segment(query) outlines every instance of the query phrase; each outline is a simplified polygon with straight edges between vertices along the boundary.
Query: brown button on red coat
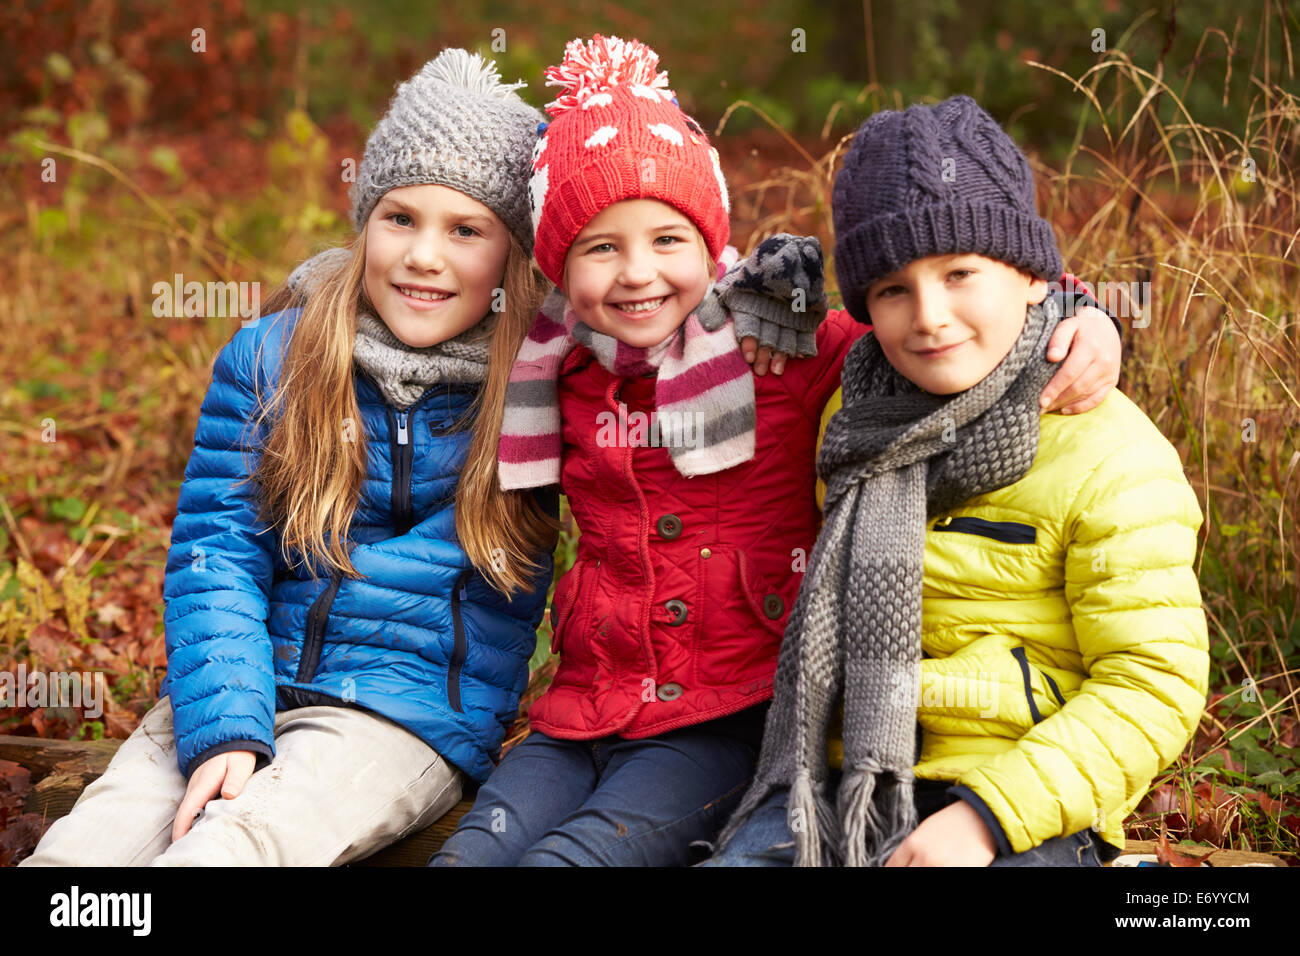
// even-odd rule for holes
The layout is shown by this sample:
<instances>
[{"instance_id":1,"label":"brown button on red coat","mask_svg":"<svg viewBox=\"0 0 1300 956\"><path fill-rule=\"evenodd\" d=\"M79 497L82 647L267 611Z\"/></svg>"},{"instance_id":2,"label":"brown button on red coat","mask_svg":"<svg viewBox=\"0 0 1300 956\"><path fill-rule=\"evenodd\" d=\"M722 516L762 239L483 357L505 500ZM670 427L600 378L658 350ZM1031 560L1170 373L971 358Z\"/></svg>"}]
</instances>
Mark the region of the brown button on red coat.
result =
<instances>
[{"instance_id":1,"label":"brown button on red coat","mask_svg":"<svg viewBox=\"0 0 1300 956\"><path fill-rule=\"evenodd\" d=\"M789 361L783 375L756 376L756 452L753 460L719 473L686 478L677 471L666 448L598 442L600 412L619 414L620 399L629 414L653 411L655 379L618 377L605 370L583 346L567 357L559 381L563 442L562 485L581 533L574 566L557 584L552 608L553 648L562 657L552 685L530 708L531 726L555 738L588 739L614 734L639 739L729 714L770 699L780 642L822 519L815 497L815 452L822 409L837 389L847 349L868 329L844 312L832 311L818 328L816 357Z\"/></svg>"}]
</instances>

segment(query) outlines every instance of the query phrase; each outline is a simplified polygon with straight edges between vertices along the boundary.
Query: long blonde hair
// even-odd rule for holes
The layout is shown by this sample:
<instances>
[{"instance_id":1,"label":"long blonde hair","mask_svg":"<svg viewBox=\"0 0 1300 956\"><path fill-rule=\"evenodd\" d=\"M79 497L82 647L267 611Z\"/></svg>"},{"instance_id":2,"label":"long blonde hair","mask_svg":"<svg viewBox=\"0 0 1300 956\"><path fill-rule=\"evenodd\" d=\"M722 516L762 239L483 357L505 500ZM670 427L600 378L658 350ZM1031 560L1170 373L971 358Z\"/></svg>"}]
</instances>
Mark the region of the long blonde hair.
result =
<instances>
[{"instance_id":1,"label":"long blonde hair","mask_svg":"<svg viewBox=\"0 0 1300 956\"><path fill-rule=\"evenodd\" d=\"M350 255L306 294L282 286L266 300L263 316L300 305L302 311L284 351L279 384L271 401L264 403L253 427L259 429L269 414L275 420L261 449L261 461L246 480L259 484L258 505L261 519L279 530L281 554L291 564L295 552L315 577L319 567L359 578L346 546L366 470L366 442L355 390L353 347L358 309L374 312L363 285L367 228L347 248ZM473 422L473 435L455 495L457 536L471 562L495 588L508 597L521 590L531 590L541 556L554 548L559 524L539 506L529 491L501 491L497 475L497 452L506 391L513 360L530 327L547 287L518 239L511 234L504 275L505 304L491 335L488 375L462 422Z\"/></svg>"}]
</instances>

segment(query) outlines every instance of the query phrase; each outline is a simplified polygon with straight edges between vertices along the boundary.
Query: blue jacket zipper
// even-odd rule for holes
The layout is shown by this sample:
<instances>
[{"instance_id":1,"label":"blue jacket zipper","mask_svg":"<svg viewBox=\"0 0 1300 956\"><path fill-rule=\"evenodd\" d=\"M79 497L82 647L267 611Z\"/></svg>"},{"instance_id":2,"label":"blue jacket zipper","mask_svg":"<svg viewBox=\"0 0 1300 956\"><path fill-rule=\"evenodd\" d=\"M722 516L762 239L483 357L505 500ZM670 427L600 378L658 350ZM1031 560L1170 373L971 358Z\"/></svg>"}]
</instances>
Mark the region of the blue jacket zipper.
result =
<instances>
[{"instance_id":1,"label":"blue jacket zipper","mask_svg":"<svg viewBox=\"0 0 1300 956\"><path fill-rule=\"evenodd\" d=\"M311 683L319 666L329 614L341 584L342 573L336 570L331 576L330 582L312 604L308 613L303 646L296 678L296 683ZM398 535L405 533L411 525L411 510L412 446L409 439L409 415L410 411L397 412L398 424L392 439L394 450L393 459L392 506ZM386 408L391 424L394 410L387 402ZM371 375L360 373L368 379L380 390ZM421 403L433 393L432 389L420 398Z\"/></svg>"},{"instance_id":2,"label":"blue jacket zipper","mask_svg":"<svg viewBox=\"0 0 1300 956\"><path fill-rule=\"evenodd\" d=\"M407 533L413 524L411 483L412 479L413 449L409 432L409 413L405 411L396 411L395 446L391 505L393 512L396 536L400 536Z\"/></svg>"},{"instance_id":3,"label":"blue jacket zipper","mask_svg":"<svg viewBox=\"0 0 1300 956\"><path fill-rule=\"evenodd\" d=\"M454 634L454 642L453 653L448 666L447 691L449 704L456 713L463 713L460 690L460 675L467 652L467 642L463 622L461 605L467 596L467 580L474 571L467 569L459 575L453 589L451 599L451 610Z\"/></svg>"},{"instance_id":4,"label":"blue jacket zipper","mask_svg":"<svg viewBox=\"0 0 1300 956\"><path fill-rule=\"evenodd\" d=\"M313 603L308 613L305 637L296 679L296 683L311 683L318 668L324 641L324 637L329 611L341 584L342 572L336 570L332 575L329 583Z\"/></svg>"},{"instance_id":5,"label":"blue jacket zipper","mask_svg":"<svg viewBox=\"0 0 1300 956\"><path fill-rule=\"evenodd\" d=\"M388 402L383 403L389 424L390 440L390 455L392 462L392 479L390 489L390 509L394 520L395 536L406 534L413 525L412 487L413 467L413 445L411 441L410 426L416 409L440 390L432 387L406 410L398 411ZM362 376L374 384L376 391L383 395L379 385L368 373L358 370Z\"/></svg>"},{"instance_id":6,"label":"blue jacket zipper","mask_svg":"<svg viewBox=\"0 0 1300 956\"><path fill-rule=\"evenodd\" d=\"M391 457L393 464L393 474L390 493L390 507L393 517L396 537L407 533L414 524L411 485L413 478L413 446L410 428L416 409L438 394L449 394L455 392L476 392L476 388L472 386L450 384L442 386L435 386L425 391L416 402L403 411L396 410L394 406L385 401L384 405L389 424ZM372 383L377 393L382 396L382 389L372 376L358 368L358 373ZM431 423L430 435L439 438L447 429L435 430Z\"/></svg>"},{"instance_id":7,"label":"blue jacket zipper","mask_svg":"<svg viewBox=\"0 0 1300 956\"><path fill-rule=\"evenodd\" d=\"M415 410L427 400L440 392L472 390L462 387L451 386L442 389L431 388L406 410L398 411L390 403L384 402L390 428L390 447L393 464L393 477L390 494L390 505L393 515L396 536L406 534L413 525L412 484L413 472L413 447L410 427ZM462 572L454 585L451 600L454 635L453 653L448 666L448 700L454 711L463 713L460 691L460 675L467 651L467 644L463 623L461 603L467 596L467 580L473 569ZM382 391L372 376L358 369L375 387L382 396ZM431 427L431 435L438 436Z\"/></svg>"}]
</instances>

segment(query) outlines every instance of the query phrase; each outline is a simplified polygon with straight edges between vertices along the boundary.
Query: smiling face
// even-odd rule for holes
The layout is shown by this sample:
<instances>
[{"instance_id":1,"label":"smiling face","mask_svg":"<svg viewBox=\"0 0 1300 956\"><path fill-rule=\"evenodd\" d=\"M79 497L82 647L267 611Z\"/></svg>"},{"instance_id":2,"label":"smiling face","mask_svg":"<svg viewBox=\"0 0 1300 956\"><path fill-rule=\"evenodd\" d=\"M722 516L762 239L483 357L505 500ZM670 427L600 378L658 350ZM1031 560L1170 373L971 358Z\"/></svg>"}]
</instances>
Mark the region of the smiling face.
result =
<instances>
[{"instance_id":1,"label":"smiling face","mask_svg":"<svg viewBox=\"0 0 1300 956\"><path fill-rule=\"evenodd\" d=\"M412 347L421 348L444 342L480 322L491 309L495 290L501 287L509 245L509 230L495 214L483 204L449 187L427 184L393 188L376 205L367 223L364 287L379 316L398 339Z\"/></svg>"},{"instance_id":2,"label":"smiling face","mask_svg":"<svg viewBox=\"0 0 1300 956\"><path fill-rule=\"evenodd\" d=\"M712 277L712 261L694 224L678 210L658 200L636 199L614 203L593 217L571 245L565 262L564 291L579 318L592 329L614 337L628 345L644 348L663 342L702 301Z\"/></svg>"},{"instance_id":3,"label":"smiling face","mask_svg":"<svg viewBox=\"0 0 1300 956\"><path fill-rule=\"evenodd\" d=\"M867 290L866 301L877 340L890 363L905 377L931 394L947 395L966 390L985 378L1009 353L1024 326L1027 306L1041 302L1047 294L1047 282L985 256L967 254L924 257L873 283Z\"/></svg>"}]
</instances>

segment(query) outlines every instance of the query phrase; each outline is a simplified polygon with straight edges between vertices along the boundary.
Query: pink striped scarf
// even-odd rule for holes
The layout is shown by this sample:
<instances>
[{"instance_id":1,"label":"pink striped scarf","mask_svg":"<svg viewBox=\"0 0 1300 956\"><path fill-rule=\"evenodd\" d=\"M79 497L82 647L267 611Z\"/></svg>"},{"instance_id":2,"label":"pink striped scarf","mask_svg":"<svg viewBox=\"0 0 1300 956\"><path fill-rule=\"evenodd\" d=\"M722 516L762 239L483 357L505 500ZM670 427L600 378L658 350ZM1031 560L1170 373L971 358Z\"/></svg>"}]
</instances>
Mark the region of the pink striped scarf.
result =
<instances>
[{"instance_id":1,"label":"pink striped scarf","mask_svg":"<svg viewBox=\"0 0 1300 956\"><path fill-rule=\"evenodd\" d=\"M755 451L755 393L752 373L739 348L730 317L712 333L703 327L696 311L663 343L647 348L631 347L582 323L563 294L555 289L546 299L514 363L507 390L498 456L500 484L503 490L531 488L559 482L562 443L557 381L564 359L575 346L584 344L607 371L619 376L643 376L656 373L655 410L649 428L638 428L636 421L619 421L612 434L632 445L666 445L676 468L685 477L718 472L752 459ZM593 420L591 428L609 427L615 418L626 420L626 406L621 404L603 424Z\"/></svg>"}]
</instances>

